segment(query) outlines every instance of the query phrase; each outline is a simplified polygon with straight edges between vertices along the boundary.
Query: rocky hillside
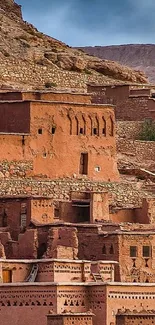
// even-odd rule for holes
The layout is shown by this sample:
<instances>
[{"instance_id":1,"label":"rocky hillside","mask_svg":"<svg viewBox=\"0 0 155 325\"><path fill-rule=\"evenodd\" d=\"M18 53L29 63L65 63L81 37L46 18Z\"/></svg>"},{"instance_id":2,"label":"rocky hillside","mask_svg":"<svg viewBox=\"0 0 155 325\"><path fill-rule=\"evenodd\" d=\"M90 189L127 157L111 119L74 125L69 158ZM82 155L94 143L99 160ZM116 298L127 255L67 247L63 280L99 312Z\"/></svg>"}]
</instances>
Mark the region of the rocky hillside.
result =
<instances>
[{"instance_id":1,"label":"rocky hillside","mask_svg":"<svg viewBox=\"0 0 155 325\"><path fill-rule=\"evenodd\" d=\"M22 17L21 8L12 0L0 0L0 88L10 87L23 88L29 89L58 87L61 88L70 88L78 90L85 90L87 82L106 83L110 84L116 82L133 82L146 83L147 80L144 74L123 66L115 62L100 59L86 54L79 50L71 48L63 43L40 32L32 25L23 21Z\"/></svg>"},{"instance_id":2,"label":"rocky hillside","mask_svg":"<svg viewBox=\"0 0 155 325\"><path fill-rule=\"evenodd\" d=\"M126 65L137 70L141 70L142 71L146 74L148 78L151 83L155 83L155 45L153 44L141 44L137 45L135 44L131 44L131 45L109 46L102 46L90 47L80 48L83 50L87 53L98 57L102 59L113 60L118 62L121 64Z\"/></svg>"}]
</instances>

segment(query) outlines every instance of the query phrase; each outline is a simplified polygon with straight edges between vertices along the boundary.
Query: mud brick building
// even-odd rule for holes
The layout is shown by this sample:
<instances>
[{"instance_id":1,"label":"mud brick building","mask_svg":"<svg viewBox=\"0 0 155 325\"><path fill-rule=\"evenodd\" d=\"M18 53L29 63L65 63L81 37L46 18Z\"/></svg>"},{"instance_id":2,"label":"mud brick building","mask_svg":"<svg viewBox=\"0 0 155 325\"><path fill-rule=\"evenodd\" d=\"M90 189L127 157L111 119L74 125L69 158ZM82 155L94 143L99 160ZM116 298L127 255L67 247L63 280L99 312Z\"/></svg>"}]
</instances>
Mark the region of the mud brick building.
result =
<instances>
[{"instance_id":1,"label":"mud brick building","mask_svg":"<svg viewBox=\"0 0 155 325\"><path fill-rule=\"evenodd\" d=\"M114 108L110 95L114 90L116 102L116 112L122 114L122 109L118 109L117 104L121 99L125 114L132 101L145 104L141 110L143 119L146 111L153 116L153 109L147 110L145 105L154 101L152 90L125 85L116 87L106 86L105 103L91 103L92 94L83 94L56 92L0 92L0 111L1 115L0 128L0 176L1 182L0 211L0 325L28 325L29 323L45 325L147 325L155 324L154 300L155 296L155 197L139 196L139 189L133 190L134 185L121 183L117 167L115 136L115 119ZM129 115L123 115L122 118L132 118L132 108ZM140 114L140 103L136 114Z\"/></svg>"},{"instance_id":2,"label":"mud brick building","mask_svg":"<svg viewBox=\"0 0 155 325\"><path fill-rule=\"evenodd\" d=\"M115 130L115 122L114 109L112 105L102 105L90 104L90 95L61 94L45 93L41 94L35 93L1 93L0 110L1 117L0 126L0 139L1 151L0 160L3 165L4 159L10 162L17 161L22 166L23 162L28 165L30 164L30 168L26 167L26 175L55 178L64 177L79 177L83 176L88 177L94 180L118 180L116 157Z\"/></svg>"},{"instance_id":3,"label":"mud brick building","mask_svg":"<svg viewBox=\"0 0 155 325\"><path fill-rule=\"evenodd\" d=\"M107 103L115 105L115 112L117 120L132 121L141 121L145 119L155 119L155 102L154 98L155 88L153 85L142 85L138 84L136 85L132 84L116 85L111 86L103 85L93 85L89 84L88 87L88 93L92 94L92 103L108 104Z\"/></svg>"}]
</instances>

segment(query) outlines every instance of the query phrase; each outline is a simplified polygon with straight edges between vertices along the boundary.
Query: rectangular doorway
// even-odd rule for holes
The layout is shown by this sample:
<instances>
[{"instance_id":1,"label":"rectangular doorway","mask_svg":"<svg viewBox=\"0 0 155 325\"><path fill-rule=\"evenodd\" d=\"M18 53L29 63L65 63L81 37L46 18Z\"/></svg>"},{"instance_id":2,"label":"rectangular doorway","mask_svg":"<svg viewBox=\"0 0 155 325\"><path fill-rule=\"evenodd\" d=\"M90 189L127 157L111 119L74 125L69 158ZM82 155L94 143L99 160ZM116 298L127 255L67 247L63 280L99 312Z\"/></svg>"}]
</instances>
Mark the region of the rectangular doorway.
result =
<instances>
[{"instance_id":1,"label":"rectangular doorway","mask_svg":"<svg viewBox=\"0 0 155 325\"><path fill-rule=\"evenodd\" d=\"M80 166L79 173L83 175L87 175L88 173L88 153L81 153L80 160Z\"/></svg>"}]
</instances>

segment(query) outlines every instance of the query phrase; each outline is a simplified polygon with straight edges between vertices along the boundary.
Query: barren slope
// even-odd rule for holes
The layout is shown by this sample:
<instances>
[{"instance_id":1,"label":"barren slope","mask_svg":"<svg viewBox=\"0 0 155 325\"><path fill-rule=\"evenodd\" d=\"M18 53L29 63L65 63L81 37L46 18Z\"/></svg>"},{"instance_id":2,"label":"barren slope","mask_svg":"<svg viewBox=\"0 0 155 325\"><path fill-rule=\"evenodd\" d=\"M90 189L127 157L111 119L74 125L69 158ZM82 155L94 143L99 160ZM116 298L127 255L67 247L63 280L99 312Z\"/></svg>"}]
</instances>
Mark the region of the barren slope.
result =
<instances>
[{"instance_id":1,"label":"barren slope","mask_svg":"<svg viewBox=\"0 0 155 325\"><path fill-rule=\"evenodd\" d=\"M148 77L150 82L155 83L155 45L153 44L132 44L130 45L110 46L106 46L86 47L82 48L85 52L91 55L94 55L102 59L113 60L114 60L120 63L128 66L135 69L143 71L147 76Z\"/></svg>"},{"instance_id":2,"label":"barren slope","mask_svg":"<svg viewBox=\"0 0 155 325\"><path fill-rule=\"evenodd\" d=\"M129 68L124 67L117 63L99 59L88 55L80 51L69 47L63 43L41 33L31 25L23 21L20 8L13 0L0 0L0 86L9 85L15 87L35 88L52 87L71 88L81 90L86 89L87 82L104 83L114 83L116 80L120 82L133 82L146 83L147 81L144 74L140 72L136 72Z\"/></svg>"}]
</instances>

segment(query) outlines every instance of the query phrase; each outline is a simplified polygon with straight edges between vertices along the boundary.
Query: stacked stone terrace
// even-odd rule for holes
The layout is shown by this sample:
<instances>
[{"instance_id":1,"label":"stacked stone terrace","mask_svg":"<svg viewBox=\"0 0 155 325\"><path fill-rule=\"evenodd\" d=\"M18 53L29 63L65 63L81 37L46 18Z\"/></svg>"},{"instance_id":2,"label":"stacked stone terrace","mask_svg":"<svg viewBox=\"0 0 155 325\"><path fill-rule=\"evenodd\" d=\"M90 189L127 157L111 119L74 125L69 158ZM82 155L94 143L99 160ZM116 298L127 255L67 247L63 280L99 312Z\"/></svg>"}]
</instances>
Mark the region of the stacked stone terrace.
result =
<instances>
[{"instance_id":1,"label":"stacked stone terrace","mask_svg":"<svg viewBox=\"0 0 155 325\"><path fill-rule=\"evenodd\" d=\"M13 92L0 92L0 142L1 146L0 157L0 175L1 179L0 200L0 304L2 324L27 325L31 323L45 325L73 324L78 325L107 325L132 324L137 325L141 320L155 325L154 313L149 311L154 308L155 291L154 252L155 199L143 190L143 182L121 180L117 169L115 107L111 104L92 104L91 94L82 94L59 92Z\"/></svg>"}]
</instances>

